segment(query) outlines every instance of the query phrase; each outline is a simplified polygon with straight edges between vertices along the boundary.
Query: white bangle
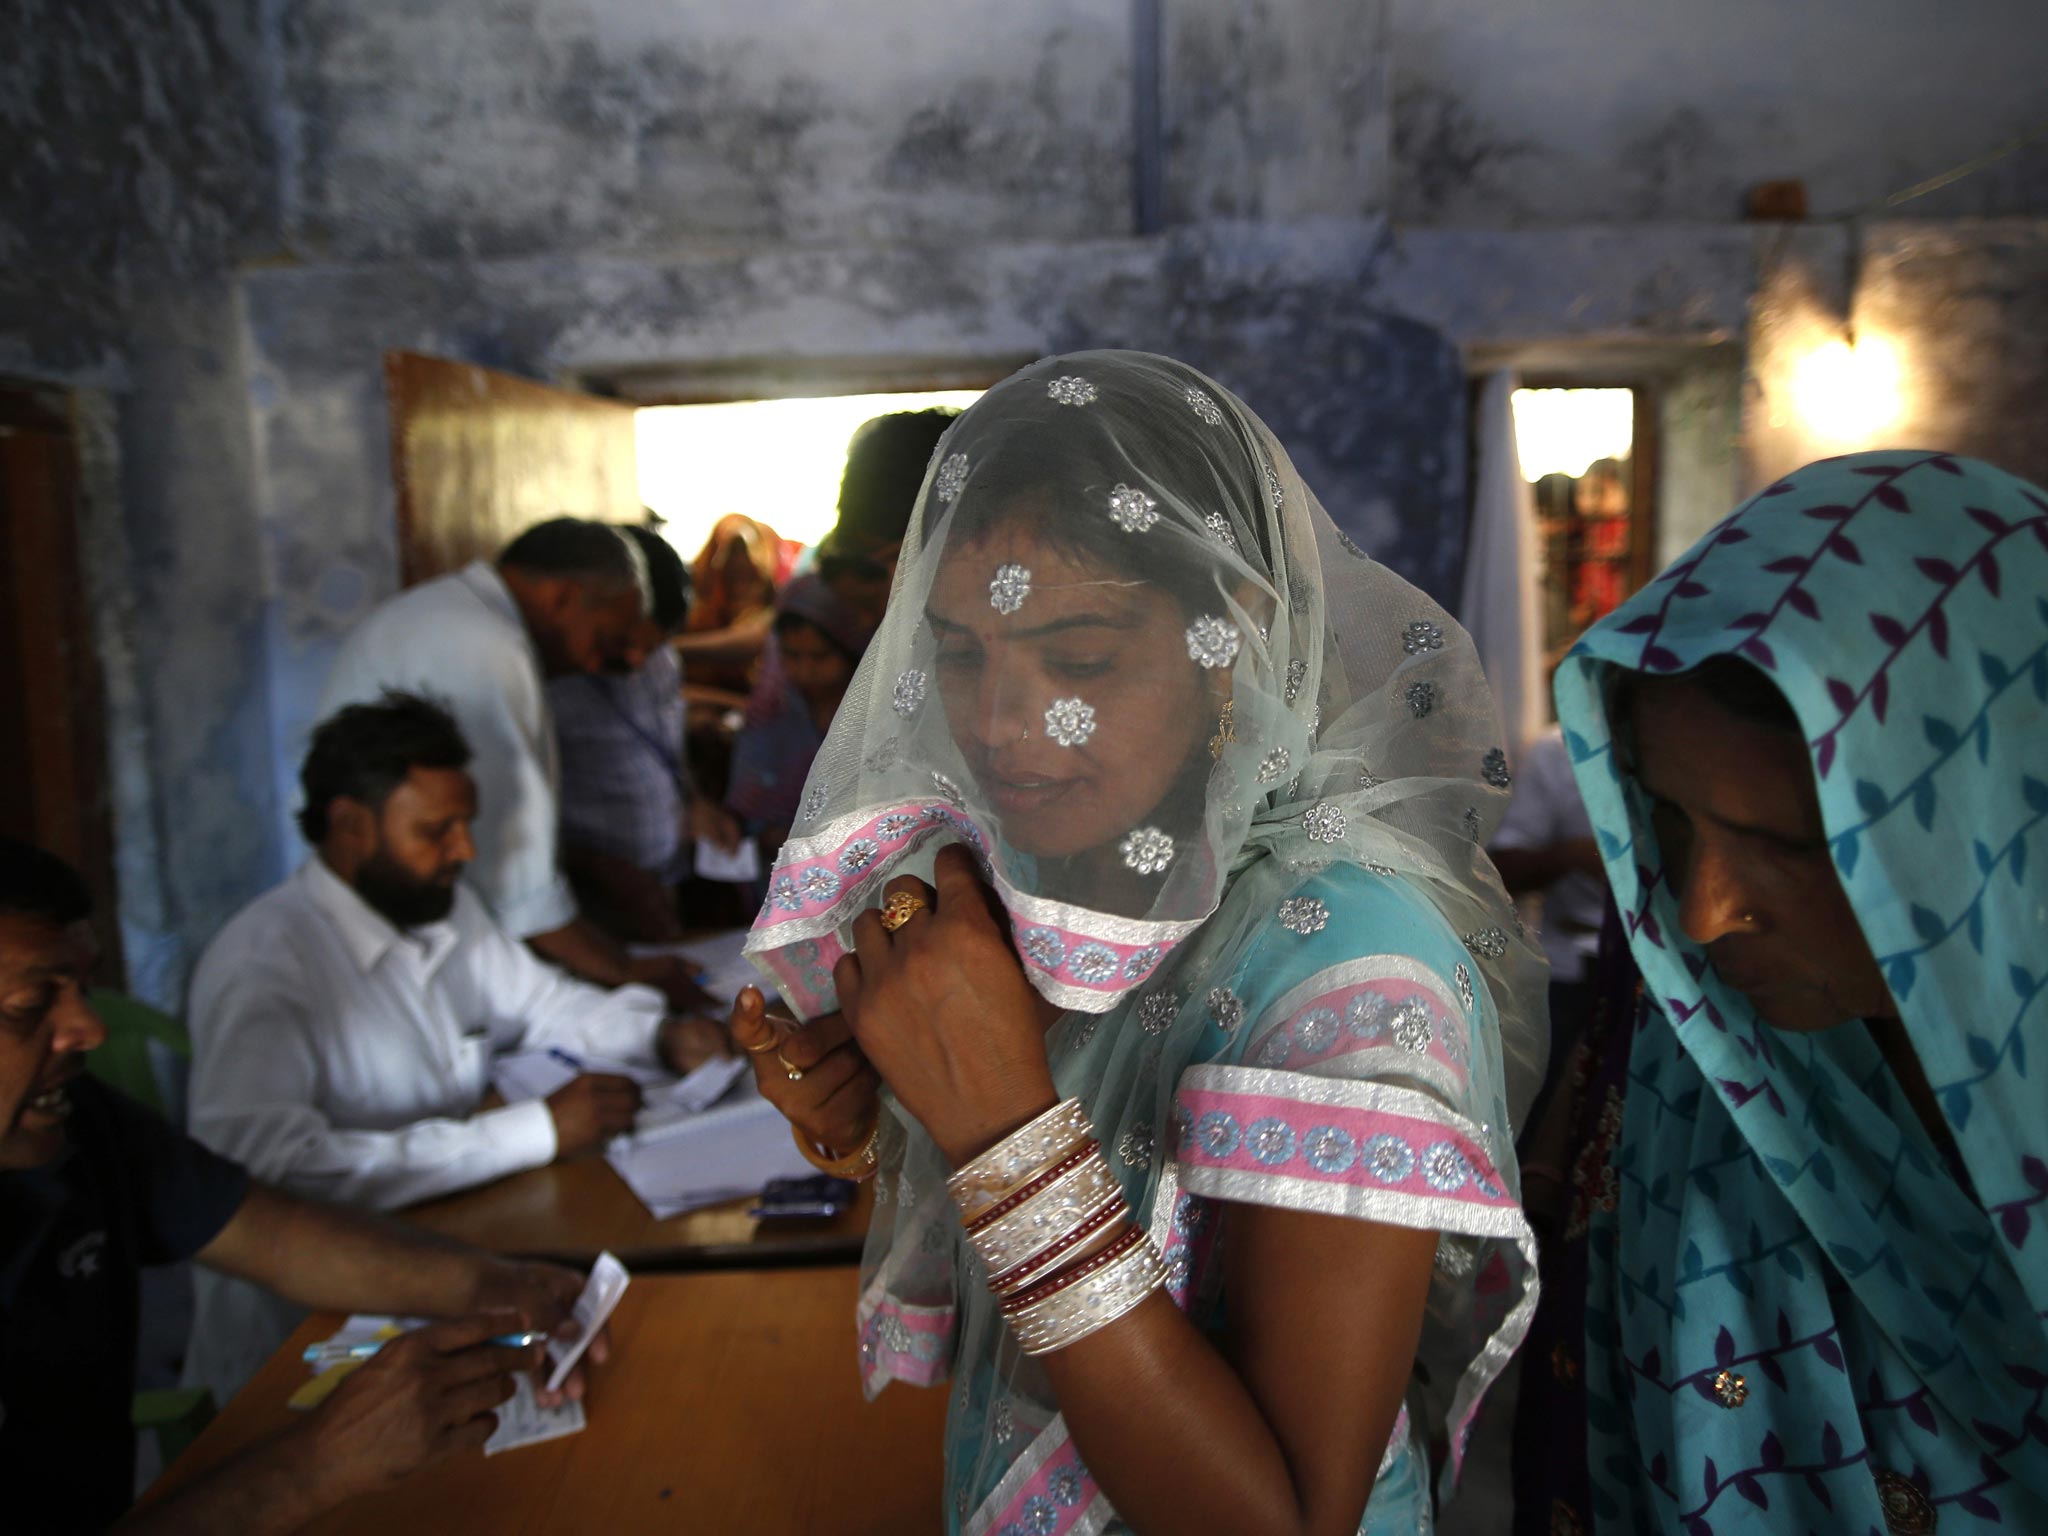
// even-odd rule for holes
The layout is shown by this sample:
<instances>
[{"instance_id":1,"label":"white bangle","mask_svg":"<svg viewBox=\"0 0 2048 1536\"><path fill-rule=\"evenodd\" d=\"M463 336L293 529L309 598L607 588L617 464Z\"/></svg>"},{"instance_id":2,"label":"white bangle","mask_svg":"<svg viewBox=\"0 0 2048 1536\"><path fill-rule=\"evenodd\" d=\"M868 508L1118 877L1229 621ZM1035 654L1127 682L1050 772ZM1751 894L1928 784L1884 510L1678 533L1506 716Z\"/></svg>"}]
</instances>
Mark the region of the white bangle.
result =
<instances>
[{"instance_id":1,"label":"white bangle","mask_svg":"<svg viewBox=\"0 0 2048 1536\"><path fill-rule=\"evenodd\" d=\"M965 1217L971 1217L979 1207L989 1204L1005 1190L1018 1186L1059 1160L1061 1156L1092 1134L1092 1128L1078 1098L1070 1098L1051 1108L964 1165L949 1178L946 1185Z\"/></svg>"},{"instance_id":2,"label":"white bangle","mask_svg":"<svg viewBox=\"0 0 2048 1536\"><path fill-rule=\"evenodd\" d=\"M1009 1321L1023 1354L1044 1355L1069 1346L1135 1309L1165 1281L1165 1265L1155 1245L1146 1239L1120 1259L1083 1280L1012 1316Z\"/></svg>"},{"instance_id":3,"label":"white bangle","mask_svg":"<svg viewBox=\"0 0 2048 1536\"><path fill-rule=\"evenodd\" d=\"M982 1231L970 1234L971 1241L992 1274L1003 1273L1061 1238L1087 1218L1106 1197L1121 1198L1121 1188L1097 1151L1013 1212L1007 1214Z\"/></svg>"}]
</instances>

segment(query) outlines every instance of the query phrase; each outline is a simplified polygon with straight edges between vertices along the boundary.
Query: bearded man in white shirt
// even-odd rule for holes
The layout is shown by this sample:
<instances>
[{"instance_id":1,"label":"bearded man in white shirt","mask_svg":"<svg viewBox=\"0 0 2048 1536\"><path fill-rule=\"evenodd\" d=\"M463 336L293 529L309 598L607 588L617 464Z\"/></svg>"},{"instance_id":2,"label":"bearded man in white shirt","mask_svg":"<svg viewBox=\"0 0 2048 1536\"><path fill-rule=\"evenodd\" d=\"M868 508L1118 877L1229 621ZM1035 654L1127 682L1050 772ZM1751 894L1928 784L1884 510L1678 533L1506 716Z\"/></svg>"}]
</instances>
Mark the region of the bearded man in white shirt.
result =
<instances>
[{"instance_id":1,"label":"bearded man in white shirt","mask_svg":"<svg viewBox=\"0 0 2048 1536\"><path fill-rule=\"evenodd\" d=\"M449 712L422 698L392 692L377 703L351 705L317 727L302 772L301 828L316 851L292 877L235 916L199 960L188 1010L194 1045L190 1122L192 1136L269 1183L321 1200L388 1211L592 1148L631 1126L640 1093L629 1077L584 1073L544 1100L484 1109L492 1056L503 1050L557 1049L567 1056L691 1069L725 1045L711 1020L668 1017L662 994L642 986L599 989L546 964L503 928L459 877L474 853L470 829L478 809L468 747ZM297 1323L294 1312L245 1283L202 1273L189 1377L222 1392L245 1380Z\"/></svg>"},{"instance_id":2,"label":"bearded man in white shirt","mask_svg":"<svg viewBox=\"0 0 2048 1536\"><path fill-rule=\"evenodd\" d=\"M398 593L378 605L343 638L318 705L323 718L347 704L373 702L391 689L432 696L446 704L476 754L475 773L483 796L470 881L501 925L548 960L603 986L640 982L660 988L677 1009L710 1007L683 962L671 955L630 955L615 935L580 913L558 862L562 772L545 680L580 673L635 670L663 638L648 617L651 598L646 564L638 546L619 527L565 516L531 526L506 546L495 562L481 560Z\"/></svg>"}]
</instances>

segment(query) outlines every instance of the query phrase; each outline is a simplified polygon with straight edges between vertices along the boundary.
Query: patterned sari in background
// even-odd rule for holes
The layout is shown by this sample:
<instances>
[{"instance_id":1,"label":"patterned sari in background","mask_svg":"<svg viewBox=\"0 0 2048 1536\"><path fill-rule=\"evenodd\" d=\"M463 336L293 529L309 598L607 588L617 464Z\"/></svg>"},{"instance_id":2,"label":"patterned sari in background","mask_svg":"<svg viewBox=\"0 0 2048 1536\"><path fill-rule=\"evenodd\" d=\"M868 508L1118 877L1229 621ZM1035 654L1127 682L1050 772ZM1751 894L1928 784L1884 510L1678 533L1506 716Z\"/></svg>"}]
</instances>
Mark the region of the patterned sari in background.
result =
<instances>
[{"instance_id":1,"label":"patterned sari in background","mask_svg":"<svg viewBox=\"0 0 2048 1536\"><path fill-rule=\"evenodd\" d=\"M1601 1531L1811 1531L2048 1530L2048 1091L2048 906L2041 832L2048 796L2048 496L1997 469L1946 455L1899 451L1825 460L1748 501L1653 584L1587 634L1558 674L1560 715L1652 1009L1629 1055L1612 1209L1591 1211L1586 1367L1593 1513ZM1606 705L1616 671L1674 675L1716 656L1741 656L1774 681L1806 732L1835 867L1940 1104L1948 1137L1930 1137L1860 1021L1810 1035L1772 1031L1681 931L1641 791L1616 758Z\"/></svg>"}]
</instances>

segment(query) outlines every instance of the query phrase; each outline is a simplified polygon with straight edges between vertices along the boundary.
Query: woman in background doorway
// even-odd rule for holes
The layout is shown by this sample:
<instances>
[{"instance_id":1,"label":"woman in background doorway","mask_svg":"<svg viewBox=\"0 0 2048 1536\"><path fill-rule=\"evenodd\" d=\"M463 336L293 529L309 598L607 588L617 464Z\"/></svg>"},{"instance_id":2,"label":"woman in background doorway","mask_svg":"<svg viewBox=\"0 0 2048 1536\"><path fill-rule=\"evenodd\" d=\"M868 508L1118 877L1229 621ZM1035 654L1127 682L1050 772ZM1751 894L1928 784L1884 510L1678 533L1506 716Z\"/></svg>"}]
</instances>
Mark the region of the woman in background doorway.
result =
<instances>
[{"instance_id":1,"label":"woman in background doorway","mask_svg":"<svg viewBox=\"0 0 2048 1536\"><path fill-rule=\"evenodd\" d=\"M772 621L778 656L774 690L756 689L735 746L726 808L748 833L759 837L763 856L771 858L781 846L798 814L805 781L873 632L873 624L818 576L801 576L789 583Z\"/></svg>"},{"instance_id":2,"label":"woman in background doorway","mask_svg":"<svg viewBox=\"0 0 2048 1536\"><path fill-rule=\"evenodd\" d=\"M692 602L684 635L676 643L693 703L692 729L702 722L695 717L700 709L724 710L743 706L773 619L782 542L772 527L736 512L719 519L691 568Z\"/></svg>"}]
</instances>

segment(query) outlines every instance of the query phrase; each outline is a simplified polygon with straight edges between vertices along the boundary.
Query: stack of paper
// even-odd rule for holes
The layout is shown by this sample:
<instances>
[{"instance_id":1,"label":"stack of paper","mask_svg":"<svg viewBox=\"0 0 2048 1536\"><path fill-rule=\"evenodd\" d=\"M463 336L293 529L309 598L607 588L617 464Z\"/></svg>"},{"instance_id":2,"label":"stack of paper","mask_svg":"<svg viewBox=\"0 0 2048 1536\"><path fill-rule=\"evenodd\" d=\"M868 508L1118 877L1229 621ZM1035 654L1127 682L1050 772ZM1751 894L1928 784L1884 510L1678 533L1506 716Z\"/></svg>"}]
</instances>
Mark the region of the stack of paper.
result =
<instances>
[{"instance_id":1,"label":"stack of paper","mask_svg":"<svg viewBox=\"0 0 2048 1536\"><path fill-rule=\"evenodd\" d=\"M651 1131L614 1141L606 1159L657 1219L711 1204L758 1193L769 1180L814 1172L796 1148L788 1122L747 1080L719 1106Z\"/></svg>"},{"instance_id":2,"label":"stack of paper","mask_svg":"<svg viewBox=\"0 0 2048 1536\"><path fill-rule=\"evenodd\" d=\"M743 1057L714 1057L680 1080L659 1068L598 1058L576 1058L550 1051L526 1051L499 1056L492 1064L492 1085L508 1104L549 1096L584 1072L625 1076L637 1082L643 1090L643 1106L636 1120L636 1134L642 1134L709 1107L725 1094L748 1067Z\"/></svg>"}]
</instances>

